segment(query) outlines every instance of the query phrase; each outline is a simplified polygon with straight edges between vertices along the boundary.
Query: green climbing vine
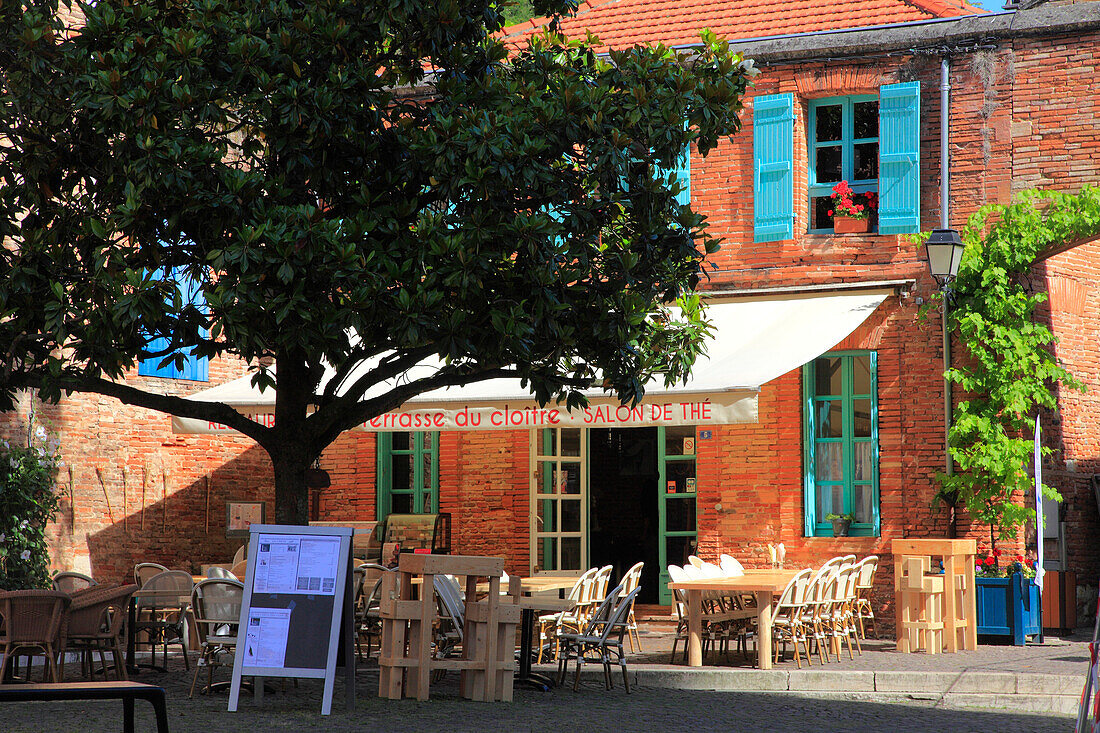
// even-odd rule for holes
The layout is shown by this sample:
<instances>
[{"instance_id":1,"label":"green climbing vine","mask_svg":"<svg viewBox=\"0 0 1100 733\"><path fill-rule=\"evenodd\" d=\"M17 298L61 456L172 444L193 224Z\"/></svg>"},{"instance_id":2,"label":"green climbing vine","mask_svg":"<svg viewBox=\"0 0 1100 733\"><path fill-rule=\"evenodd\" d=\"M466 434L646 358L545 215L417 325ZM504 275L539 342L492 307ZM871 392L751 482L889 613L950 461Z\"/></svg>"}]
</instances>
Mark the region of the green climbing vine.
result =
<instances>
[{"instance_id":1,"label":"green climbing vine","mask_svg":"<svg viewBox=\"0 0 1100 733\"><path fill-rule=\"evenodd\" d=\"M961 235L966 246L954 286L948 325L958 333L964 356L945 376L964 390L966 398L958 403L949 436L949 450L959 470L953 477L941 473L938 497L965 506L973 520L988 523L1003 539L1009 537L1035 513L1012 499L1032 486L1028 471L1033 448L1029 429L1037 409L1056 407L1055 385L1083 391L1084 385L1056 361L1051 349L1055 337L1047 326L1033 320L1034 307L1047 299L1046 293L1031 293L1025 285L1030 270L1039 255L1061 245L1100 234L1100 189L1088 186L1078 194L1027 191L1009 205L987 205L971 216ZM1061 499L1055 489L1044 485L1043 492L1052 499Z\"/></svg>"}]
</instances>

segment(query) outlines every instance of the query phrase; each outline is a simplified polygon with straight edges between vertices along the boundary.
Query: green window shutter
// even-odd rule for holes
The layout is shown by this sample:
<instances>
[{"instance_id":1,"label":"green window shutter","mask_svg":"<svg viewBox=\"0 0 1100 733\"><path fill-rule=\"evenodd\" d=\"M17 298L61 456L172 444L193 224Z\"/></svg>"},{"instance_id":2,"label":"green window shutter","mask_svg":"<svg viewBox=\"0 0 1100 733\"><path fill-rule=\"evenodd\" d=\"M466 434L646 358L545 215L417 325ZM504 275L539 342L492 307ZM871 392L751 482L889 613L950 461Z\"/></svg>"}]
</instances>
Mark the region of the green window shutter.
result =
<instances>
[{"instance_id":1,"label":"green window shutter","mask_svg":"<svg viewBox=\"0 0 1100 733\"><path fill-rule=\"evenodd\" d=\"M754 100L753 122L754 130L754 242L778 241L793 238L794 213L793 206L793 132L794 126L793 95L789 93L759 97Z\"/></svg>"},{"instance_id":2,"label":"green window shutter","mask_svg":"<svg viewBox=\"0 0 1100 733\"><path fill-rule=\"evenodd\" d=\"M880 86L879 135L880 153L878 231L882 234L917 233L920 229L920 175L919 166L920 144L920 82L907 82Z\"/></svg>"},{"instance_id":3,"label":"green window shutter","mask_svg":"<svg viewBox=\"0 0 1100 733\"><path fill-rule=\"evenodd\" d=\"M161 364L167 355L162 355L139 360L138 371L139 376L149 376L196 381L208 381L208 357L197 357L192 353L186 353L182 367L178 369L175 363ZM154 274L154 279L174 280L184 301L202 308L206 305L199 283L183 272L158 269ZM148 340L147 350L154 353L163 351L169 347L171 341L163 336Z\"/></svg>"}]
</instances>

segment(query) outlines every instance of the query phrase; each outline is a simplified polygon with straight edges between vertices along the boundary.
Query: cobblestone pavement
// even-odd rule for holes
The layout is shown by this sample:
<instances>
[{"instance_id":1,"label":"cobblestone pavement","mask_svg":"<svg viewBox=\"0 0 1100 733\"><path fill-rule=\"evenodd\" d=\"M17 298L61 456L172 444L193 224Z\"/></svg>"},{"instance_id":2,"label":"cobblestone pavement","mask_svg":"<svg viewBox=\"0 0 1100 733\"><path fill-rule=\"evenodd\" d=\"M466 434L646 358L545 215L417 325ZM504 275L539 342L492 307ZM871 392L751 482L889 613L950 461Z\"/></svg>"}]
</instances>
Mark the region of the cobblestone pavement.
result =
<instances>
[{"instance_id":1,"label":"cobblestone pavement","mask_svg":"<svg viewBox=\"0 0 1100 733\"><path fill-rule=\"evenodd\" d=\"M324 719L320 714L320 684L309 680L266 696L259 709L251 699L243 699L236 714L226 711L227 693L214 693L187 700L183 668L164 674L142 674L141 679L168 688L169 725L172 733L227 733L251 731L471 731L644 731L862 731L881 733L900 731L971 732L1001 731L1062 733L1073 728L1070 719L989 711L939 709L930 701L914 701L910 704L818 699L800 695L688 691L639 688L627 696L620 686L608 692L587 679L576 694L567 687L549 692L518 690L512 703L476 703L459 699L455 674L433 686L430 702L380 700L374 696L378 674L370 669L358 680L356 709L349 713L342 708L343 684L338 679L333 714ZM4 704L0 729L11 733L92 733L116 731L121 727L121 702L91 702L83 703ZM149 705L137 703L137 730L156 730Z\"/></svg>"},{"instance_id":2,"label":"cobblestone pavement","mask_svg":"<svg viewBox=\"0 0 1100 733\"><path fill-rule=\"evenodd\" d=\"M475 731L637 731L863 731L874 733L902 731L969 732L1006 731L1072 731L1073 721L1065 716L1025 714L992 709L947 709L934 699L914 699L897 702L868 701L855 694L823 699L806 694L696 691L641 687L626 695L618 678L615 690L605 691L599 677L583 678L576 694L568 686L547 692L517 688L512 703L475 703L459 698L457 676L453 672L432 687L430 702L378 700L377 668L372 660L359 671L355 711L344 711L342 678L338 676L332 716L320 716L321 683L303 680L297 688L292 682L274 681L275 690L258 707L249 695L242 697L239 712L227 713L227 691L187 698L191 675L176 655L167 673L144 671L134 679L166 687L171 733L232 733L238 731ZM984 647L962 655L898 655L887 642L872 643L863 656L830 665L829 669L932 670L972 669L1065 674L1085 674L1084 637L1050 640L1048 644L1025 647ZM3 704L0 708L0 733L113 733L121 728L121 702ZM648 652L631 658L631 664L667 663L671 639L666 626L650 625L643 637ZM155 731L151 707L139 701L136 712L139 731ZM742 664L736 652L727 663L720 654L708 658L707 665ZM794 663L784 660L778 668L794 670ZM225 668L218 671L220 679L227 679Z\"/></svg>"}]
</instances>

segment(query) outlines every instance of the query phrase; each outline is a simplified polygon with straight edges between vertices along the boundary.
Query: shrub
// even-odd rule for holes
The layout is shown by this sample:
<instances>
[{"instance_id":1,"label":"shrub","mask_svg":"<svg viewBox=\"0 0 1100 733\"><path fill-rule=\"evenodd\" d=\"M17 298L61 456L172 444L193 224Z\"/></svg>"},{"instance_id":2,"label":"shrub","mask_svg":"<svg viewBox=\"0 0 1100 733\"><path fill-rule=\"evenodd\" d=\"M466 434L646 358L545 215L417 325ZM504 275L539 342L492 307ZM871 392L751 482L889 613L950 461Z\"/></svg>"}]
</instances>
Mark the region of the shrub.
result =
<instances>
[{"instance_id":1,"label":"shrub","mask_svg":"<svg viewBox=\"0 0 1100 733\"><path fill-rule=\"evenodd\" d=\"M33 434L43 445L27 447L13 446L6 441L0 441L0 590L48 588L50 584L49 553L45 535L47 523L52 520L59 507L55 478L60 461L56 444L44 445L47 433L41 426Z\"/></svg>"}]
</instances>

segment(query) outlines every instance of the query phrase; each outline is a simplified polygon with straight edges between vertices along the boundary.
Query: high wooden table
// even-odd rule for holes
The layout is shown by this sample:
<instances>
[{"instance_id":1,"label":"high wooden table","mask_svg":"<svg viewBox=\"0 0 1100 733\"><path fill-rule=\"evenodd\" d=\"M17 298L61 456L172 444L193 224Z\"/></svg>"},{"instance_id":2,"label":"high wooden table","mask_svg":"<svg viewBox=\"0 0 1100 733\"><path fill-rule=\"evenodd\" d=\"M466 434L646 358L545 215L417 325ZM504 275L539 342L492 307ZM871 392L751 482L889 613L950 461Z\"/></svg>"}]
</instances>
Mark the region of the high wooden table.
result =
<instances>
[{"instance_id":1,"label":"high wooden table","mask_svg":"<svg viewBox=\"0 0 1100 733\"><path fill-rule=\"evenodd\" d=\"M736 577L703 579L669 583L668 588L687 592L688 636L688 664L695 667L702 666L702 596L704 591L714 591L731 595L751 592L755 595L757 606L758 667L763 670L772 668L771 605L773 597L780 594L801 569L784 570L746 570L745 575Z\"/></svg>"},{"instance_id":2,"label":"high wooden table","mask_svg":"<svg viewBox=\"0 0 1100 733\"><path fill-rule=\"evenodd\" d=\"M976 590L974 564L976 552L976 541L971 539L912 538L898 538L891 541L891 550L895 564L895 601L898 648L899 652L910 652L908 636L904 632L904 608L901 586L904 562L910 557L941 557L944 569L943 614L944 633L943 646L945 652L956 652L960 647L969 650L974 650L977 646Z\"/></svg>"}]
</instances>

